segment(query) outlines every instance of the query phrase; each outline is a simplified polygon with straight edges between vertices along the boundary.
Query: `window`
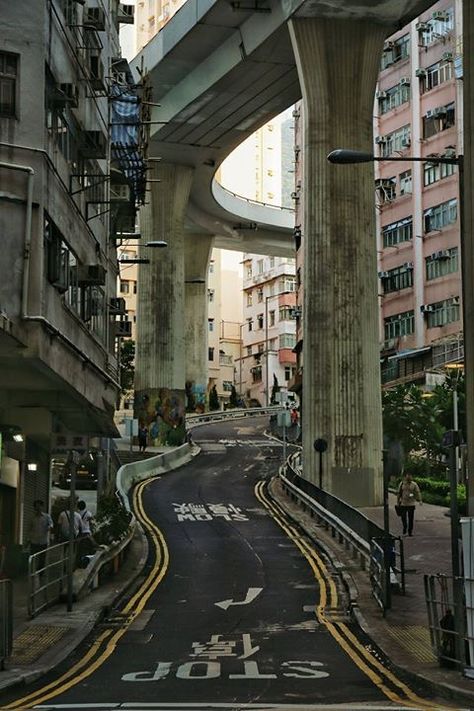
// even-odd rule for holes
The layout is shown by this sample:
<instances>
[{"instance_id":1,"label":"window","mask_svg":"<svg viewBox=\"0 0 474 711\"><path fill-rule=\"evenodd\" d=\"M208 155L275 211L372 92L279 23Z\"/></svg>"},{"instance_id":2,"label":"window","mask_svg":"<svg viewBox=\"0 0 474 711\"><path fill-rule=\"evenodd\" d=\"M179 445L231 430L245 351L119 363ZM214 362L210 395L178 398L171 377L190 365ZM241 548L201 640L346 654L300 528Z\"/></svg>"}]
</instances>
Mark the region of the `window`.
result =
<instances>
[{"instance_id":1,"label":"window","mask_svg":"<svg viewBox=\"0 0 474 711\"><path fill-rule=\"evenodd\" d=\"M295 375L296 368L289 366L285 366L285 373L284 377L286 381L290 380L291 377Z\"/></svg>"},{"instance_id":2,"label":"window","mask_svg":"<svg viewBox=\"0 0 474 711\"><path fill-rule=\"evenodd\" d=\"M214 289L208 289L208 299L209 303L214 303L215 291Z\"/></svg>"},{"instance_id":3,"label":"window","mask_svg":"<svg viewBox=\"0 0 474 711\"><path fill-rule=\"evenodd\" d=\"M208 350L208 360L210 361L214 361L214 347L209 347Z\"/></svg>"},{"instance_id":4,"label":"window","mask_svg":"<svg viewBox=\"0 0 474 711\"><path fill-rule=\"evenodd\" d=\"M258 303L262 303L263 301L264 295L262 286L257 289L257 301Z\"/></svg>"},{"instance_id":5,"label":"window","mask_svg":"<svg viewBox=\"0 0 474 711\"><path fill-rule=\"evenodd\" d=\"M408 33L394 41L386 42L383 53L381 67L382 70L387 68L393 64L408 58L410 53L410 37Z\"/></svg>"},{"instance_id":6,"label":"window","mask_svg":"<svg viewBox=\"0 0 474 711\"><path fill-rule=\"evenodd\" d=\"M275 266L275 259L274 257L270 257L269 261L269 265L270 269L273 269Z\"/></svg>"},{"instance_id":7,"label":"window","mask_svg":"<svg viewBox=\"0 0 474 711\"><path fill-rule=\"evenodd\" d=\"M279 310L279 320L282 321L288 320L292 320L292 315L293 307L289 306L281 306Z\"/></svg>"},{"instance_id":8,"label":"window","mask_svg":"<svg viewBox=\"0 0 474 711\"><path fill-rule=\"evenodd\" d=\"M383 92L379 92L379 97L378 101L379 109L379 113L383 114L409 101L411 93L409 83L400 83Z\"/></svg>"},{"instance_id":9,"label":"window","mask_svg":"<svg viewBox=\"0 0 474 711\"><path fill-rule=\"evenodd\" d=\"M427 316L427 327L432 328L441 326L458 321L460 318L460 310L459 297L453 297L442 301L430 304L431 311L425 312Z\"/></svg>"},{"instance_id":10,"label":"window","mask_svg":"<svg viewBox=\"0 0 474 711\"><path fill-rule=\"evenodd\" d=\"M384 319L384 337L386 341L402 336L414 334L414 311L410 310L399 314L394 315Z\"/></svg>"},{"instance_id":11,"label":"window","mask_svg":"<svg viewBox=\"0 0 474 711\"><path fill-rule=\"evenodd\" d=\"M263 329L264 325L264 318L263 313L257 315L257 328L259 329Z\"/></svg>"},{"instance_id":12,"label":"window","mask_svg":"<svg viewBox=\"0 0 474 711\"><path fill-rule=\"evenodd\" d=\"M120 282L120 292L124 294L129 294L130 292L130 282L126 280L124 280Z\"/></svg>"},{"instance_id":13,"label":"window","mask_svg":"<svg viewBox=\"0 0 474 711\"><path fill-rule=\"evenodd\" d=\"M275 324L275 310L273 310L269 312L269 326L274 326Z\"/></svg>"},{"instance_id":14,"label":"window","mask_svg":"<svg viewBox=\"0 0 474 711\"><path fill-rule=\"evenodd\" d=\"M247 319L248 329L248 331L252 331L253 329L253 320L251 319Z\"/></svg>"},{"instance_id":15,"label":"window","mask_svg":"<svg viewBox=\"0 0 474 711\"><path fill-rule=\"evenodd\" d=\"M280 335L279 340L279 348L293 349L296 344L296 335L294 334L285 333Z\"/></svg>"},{"instance_id":16,"label":"window","mask_svg":"<svg viewBox=\"0 0 474 711\"><path fill-rule=\"evenodd\" d=\"M388 247L394 246L402 242L408 241L412 240L413 225L412 224L412 218L411 216L387 225L382 228L383 246Z\"/></svg>"},{"instance_id":17,"label":"window","mask_svg":"<svg viewBox=\"0 0 474 711\"><path fill-rule=\"evenodd\" d=\"M259 343L261 344L258 344L257 349L259 354L263 354L265 351L265 347L263 343Z\"/></svg>"},{"instance_id":18,"label":"window","mask_svg":"<svg viewBox=\"0 0 474 711\"><path fill-rule=\"evenodd\" d=\"M377 199L378 203L381 204L393 201L396 196L396 179L394 178L382 179L376 179L375 184Z\"/></svg>"},{"instance_id":19,"label":"window","mask_svg":"<svg viewBox=\"0 0 474 711\"><path fill-rule=\"evenodd\" d=\"M455 247L450 249L441 250L429 256L425 259L426 275L426 281L431 280L448 274L457 272L459 268L458 249L459 248Z\"/></svg>"},{"instance_id":20,"label":"window","mask_svg":"<svg viewBox=\"0 0 474 711\"><path fill-rule=\"evenodd\" d=\"M208 328L209 332L213 332L214 330L214 320L213 318L209 318L208 321Z\"/></svg>"},{"instance_id":21,"label":"window","mask_svg":"<svg viewBox=\"0 0 474 711\"><path fill-rule=\"evenodd\" d=\"M442 38L452 30L454 29L454 12L453 8L448 8L440 13L437 13L437 16L423 23L423 28L420 33L420 43L424 46L428 45Z\"/></svg>"},{"instance_id":22,"label":"window","mask_svg":"<svg viewBox=\"0 0 474 711\"><path fill-rule=\"evenodd\" d=\"M233 383L230 381L223 380L223 390L226 392L231 392L233 387Z\"/></svg>"},{"instance_id":23,"label":"window","mask_svg":"<svg viewBox=\"0 0 474 711\"><path fill-rule=\"evenodd\" d=\"M407 170L399 175L400 195L412 194L412 170Z\"/></svg>"},{"instance_id":24,"label":"window","mask_svg":"<svg viewBox=\"0 0 474 711\"><path fill-rule=\"evenodd\" d=\"M253 306L252 305L253 297L251 291L248 291L246 295L246 301L247 307Z\"/></svg>"},{"instance_id":25,"label":"window","mask_svg":"<svg viewBox=\"0 0 474 711\"><path fill-rule=\"evenodd\" d=\"M388 271L381 277L384 293L388 293L401 290L413 286L413 267L410 262Z\"/></svg>"},{"instance_id":26,"label":"window","mask_svg":"<svg viewBox=\"0 0 474 711\"><path fill-rule=\"evenodd\" d=\"M133 283L133 294L137 294L137 282L135 281L131 282Z\"/></svg>"},{"instance_id":27,"label":"window","mask_svg":"<svg viewBox=\"0 0 474 711\"><path fill-rule=\"evenodd\" d=\"M257 365L251 368L252 379L252 382L260 382L262 379L262 367L261 365Z\"/></svg>"},{"instance_id":28,"label":"window","mask_svg":"<svg viewBox=\"0 0 474 711\"><path fill-rule=\"evenodd\" d=\"M16 117L16 96L17 88L16 84L17 80L18 55L5 52L0 52L0 116L5 117Z\"/></svg>"},{"instance_id":29,"label":"window","mask_svg":"<svg viewBox=\"0 0 474 711\"><path fill-rule=\"evenodd\" d=\"M279 293L286 292L292 292L296 290L296 278L294 277L286 277L280 280L280 288Z\"/></svg>"},{"instance_id":30,"label":"window","mask_svg":"<svg viewBox=\"0 0 474 711\"><path fill-rule=\"evenodd\" d=\"M380 155L383 157L387 157L393 153L398 151L402 151L411 145L411 129L410 125L406 125L388 134L385 135L380 143Z\"/></svg>"},{"instance_id":31,"label":"window","mask_svg":"<svg viewBox=\"0 0 474 711\"><path fill-rule=\"evenodd\" d=\"M250 264L246 266L246 278L248 279L252 278L252 265Z\"/></svg>"},{"instance_id":32,"label":"window","mask_svg":"<svg viewBox=\"0 0 474 711\"><path fill-rule=\"evenodd\" d=\"M428 91L443 83L452 79L454 75L453 62L443 61L434 64L426 68L426 76L424 82L424 89Z\"/></svg>"},{"instance_id":33,"label":"window","mask_svg":"<svg viewBox=\"0 0 474 711\"><path fill-rule=\"evenodd\" d=\"M425 210L423 214L425 231L427 233L431 231L442 229L444 227L455 223L457 219L457 199L453 199L449 201Z\"/></svg>"},{"instance_id":34,"label":"window","mask_svg":"<svg viewBox=\"0 0 474 711\"><path fill-rule=\"evenodd\" d=\"M252 354L252 346L247 346L247 356L251 356Z\"/></svg>"},{"instance_id":35,"label":"window","mask_svg":"<svg viewBox=\"0 0 474 711\"><path fill-rule=\"evenodd\" d=\"M261 259L257 261L257 272L258 274L262 274L264 271L264 261L265 260Z\"/></svg>"},{"instance_id":36,"label":"window","mask_svg":"<svg viewBox=\"0 0 474 711\"><path fill-rule=\"evenodd\" d=\"M456 167L454 164L444 164L424 163L424 185L427 186L432 184L442 179L450 176L455 173Z\"/></svg>"},{"instance_id":37,"label":"window","mask_svg":"<svg viewBox=\"0 0 474 711\"><path fill-rule=\"evenodd\" d=\"M277 340L276 338L272 338L269 342L269 350L274 351L276 351L277 347Z\"/></svg>"},{"instance_id":38,"label":"window","mask_svg":"<svg viewBox=\"0 0 474 711\"><path fill-rule=\"evenodd\" d=\"M455 104L453 102L445 106L441 106L427 112L423 119L423 138L428 138L452 127L455 125Z\"/></svg>"}]
</instances>

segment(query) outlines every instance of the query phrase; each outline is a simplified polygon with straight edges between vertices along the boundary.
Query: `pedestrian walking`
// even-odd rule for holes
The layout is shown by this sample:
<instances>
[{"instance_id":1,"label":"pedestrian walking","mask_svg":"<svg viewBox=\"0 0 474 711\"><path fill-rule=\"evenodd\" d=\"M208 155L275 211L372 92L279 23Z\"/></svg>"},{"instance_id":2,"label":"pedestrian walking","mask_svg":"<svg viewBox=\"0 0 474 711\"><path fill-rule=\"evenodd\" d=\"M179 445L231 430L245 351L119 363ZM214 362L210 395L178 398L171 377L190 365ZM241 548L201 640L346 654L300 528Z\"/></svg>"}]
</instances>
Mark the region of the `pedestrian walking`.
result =
<instances>
[{"instance_id":1,"label":"pedestrian walking","mask_svg":"<svg viewBox=\"0 0 474 711\"><path fill-rule=\"evenodd\" d=\"M85 501L80 500L77 506L79 514L81 518L81 535L86 536L92 536L92 527L93 515L87 508Z\"/></svg>"},{"instance_id":2,"label":"pedestrian walking","mask_svg":"<svg viewBox=\"0 0 474 711\"><path fill-rule=\"evenodd\" d=\"M147 448L148 438L148 430L145 425L141 425L139 428L138 433L138 438L139 452L145 452L146 448Z\"/></svg>"},{"instance_id":3,"label":"pedestrian walking","mask_svg":"<svg viewBox=\"0 0 474 711\"><path fill-rule=\"evenodd\" d=\"M53 522L51 516L47 513L43 511L44 507L44 502L38 499L33 502L34 514L30 524L29 533L30 550L31 554L41 553L42 555L38 556L38 561L37 570L41 573L45 567L46 559L46 550L49 544L49 540L50 534L53 530Z\"/></svg>"},{"instance_id":4,"label":"pedestrian walking","mask_svg":"<svg viewBox=\"0 0 474 711\"><path fill-rule=\"evenodd\" d=\"M418 484L412 478L411 473L406 473L399 487L397 497L397 503L400 508L400 513L403 529L403 534L413 536L414 517L416 502L422 503L421 493Z\"/></svg>"},{"instance_id":5,"label":"pedestrian walking","mask_svg":"<svg viewBox=\"0 0 474 711\"><path fill-rule=\"evenodd\" d=\"M69 510L64 510L59 513L58 520L59 537L61 542L69 541L71 528L71 515ZM80 514L76 511L75 511L72 518L73 538L78 538L82 531L82 522Z\"/></svg>"}]
</instances>

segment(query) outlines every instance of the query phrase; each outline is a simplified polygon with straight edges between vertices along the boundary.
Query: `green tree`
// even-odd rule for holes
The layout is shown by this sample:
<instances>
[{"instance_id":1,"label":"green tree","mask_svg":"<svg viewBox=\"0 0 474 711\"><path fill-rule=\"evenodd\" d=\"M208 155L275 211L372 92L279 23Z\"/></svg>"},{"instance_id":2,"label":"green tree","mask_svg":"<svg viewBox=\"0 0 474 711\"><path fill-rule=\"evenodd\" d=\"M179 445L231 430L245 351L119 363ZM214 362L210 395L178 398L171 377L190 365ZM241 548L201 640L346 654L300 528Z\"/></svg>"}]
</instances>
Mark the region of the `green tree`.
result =
<instances>
[{"instance_id":1,"label":"green tree","mask_svg":"<svg viewBox=\"0 0 474 711\"><path fill-rule=\"evenodd\" d=\"M220 409L220 405L216 386L214 384L210 391L209 396L209 408L211 411Z\"/></svg>"},{"instance_id":2,"label":"green tree","mask_svg":"<svg viewBox=\"0 0 474 711\"><path fill-rule=\"evenodd\" d=\"M229 405L233 408L238 407L238 398L236 389L234 385L232 385L231 391L229 399Z\"/></svg>"},{"instance_id":3,"label":"green tree","mask_svg":"<svg viewBox=\"0 0 474 711\"><path fill-rule=\"evenodd\" d=\"M121 340L120 351L120 383L123 390L129 390L133 389L135 367L134 363L135 355L135 342L131 339Z\"/></svg>"}]
</instances>

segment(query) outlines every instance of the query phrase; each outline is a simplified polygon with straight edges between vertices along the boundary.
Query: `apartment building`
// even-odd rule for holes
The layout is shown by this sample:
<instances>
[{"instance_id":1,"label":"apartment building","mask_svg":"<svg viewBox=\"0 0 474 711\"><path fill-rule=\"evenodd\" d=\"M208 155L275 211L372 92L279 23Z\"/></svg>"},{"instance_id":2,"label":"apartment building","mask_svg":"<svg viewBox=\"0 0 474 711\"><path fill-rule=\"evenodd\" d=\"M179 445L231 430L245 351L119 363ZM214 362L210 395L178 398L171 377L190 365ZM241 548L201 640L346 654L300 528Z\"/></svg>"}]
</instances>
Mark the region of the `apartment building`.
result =
<instances>
[{"instance_id":1,"label":"apartment building","mask_svg":"<svg viewBox=\"0 0 474 711\"><path fill-rule=\"evenodd\" d=\"M241 297L242 281L237 269L223 268L223 250L214 249L211 256L208 275L208 373L209 377L208 391L215 385L219 399L220 406L224 408L229 402L233 386L236 387L235 375L237 362L240 355L240 342L242 315Z\"/></svg>"},{"instance_id":2,"label":"apartment building","mask_svg":"<svg viewBox=\"0 0 474 711\"><path fill-rule=\"evenodd\" d=\"M454 158L462 152L462 31L461 2L447 0L437 3L411 23L389 38L385 43L375 102L375 153L385 160L376 163L375 188L380 294L380 321L383 362L382 377L384 384L424 379L424 371L462 356L461 252L459 210L459 174L456 165L431 163L429 157ZM426 162L410 162L411 155L425 158ZM392 161L393 156L407 160Z\"/></svg>"},{"instance_id":3,"label":"apartment building","mask_svg":"<svg viewBox=\"0 0 474 711\"><path fill-rule=\"evenodd\" d=\"M274 384L286 387L295 375L296 369L296 356L293 350L296 344L296 297L295 260L291 258L268 257L245 254L243 261L244 272L243 281L244 307L242 330L242 350L237 378L238 389L248 404L263 405L270 403Z\"/></svg>"},{"instance_id":4,"label":"apartment building","mask_svg":"<svg viewBox=\"0 0 474 711\"><path fill-rule=\"evenodd\" d=\"M118 42L118 26L128 12L114 0L80 3L69 0L47 0L38 4L20 0L3 6L0 23L0 229L3 244L0 256L0 374L1 384L0 430L2 445L0 472L0 542L10 548L23 542L35 497L49 501L50 453L56 448L85 450L91 446L91 439L116 435L113 414L118 390L116 348L117 319L124 322L116 297L117 264L113 232L123 228L122 216L135 208L130 200L114 200L116 183L126 184L122 162L109 142L109 101L116 86L128 90Z\"/></svg>"},{"instance_id":5,"label":"apartment building","mask_svg":"<svg viewBox=\"0 0 474 711\"><path fill-rule=\"evenodd\" d=\"M444 0L433 4L431 8L385 41L374 107L374 154L385 160L375 163L376 245L378 260L382 384L387 387L406 382L426 383L433 379L432 373L442 369L445 363L463 359L463 347L460 224L459 219L459 174L456 165L430 163L429 157L455 158L463 153L462 97L462 2L458 0ZM304 168L301 158L303 142L302 106L295 109L295 186L296 198L295 233L298 304L304 304L304 234L302 228L304 195L300 189ZM302 383L302 323L299 319L297 335L298 369L296 378L290 387L298 392ZM425 157L427 162L413 162L410 157Z\"/></svg>"}]
</instances>

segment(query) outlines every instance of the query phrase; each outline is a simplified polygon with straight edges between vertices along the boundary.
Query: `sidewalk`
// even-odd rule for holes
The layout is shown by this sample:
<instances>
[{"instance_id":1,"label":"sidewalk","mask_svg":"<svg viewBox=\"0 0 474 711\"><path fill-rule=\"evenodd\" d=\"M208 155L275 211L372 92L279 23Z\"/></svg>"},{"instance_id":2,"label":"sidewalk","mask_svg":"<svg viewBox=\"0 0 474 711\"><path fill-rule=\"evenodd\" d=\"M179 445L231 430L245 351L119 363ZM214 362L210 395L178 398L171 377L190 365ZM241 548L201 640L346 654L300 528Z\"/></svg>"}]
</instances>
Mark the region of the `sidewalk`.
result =
<instances>
[{"instance_id":1,"label":"sidewalk","mask_svg":"<svg viewBox=\"0 0 474 711\"><path fill-rule=\"evenodd\" d=\"M392 594L392 609L384 616L373 598L367 571L363 571L343 545L339 545L329 532L287 497L278 480L274 480L271 485L271 494L306 531L339 563L338 567L344 578L355 617L363 629L405 677L430 690L436 689L440 696L474 707L474 682L463 677L459 671L441 668L431 649L424 590L424 574L451 573L451 552L450 521L445 508L428 504L417 506L413 537L404 537L406 577L406 595ZM390 513L390 532L394 535L402 535L401 522L394 509L396 497L391 494L389 503ZM366 516L383 527L383 506L360 509Z\"/></svg>"},{"instance_id":2,"label":"sidewalk","mask_svg":"<svg viewBox=\"0 0 474 711\"><path fill-rule=\"evenodd\" d=\"M5 664L5 670L0 670L0 692L10 687L23 683L30 683L53 669L84 640L99 620L109 613L113 606L142 572L147 556L148 550L147 539L138 525L123 565L116 575L89 595L73 603L72 612L67 612L66 603L62 602L53 606L32 620L27 618L27 582L25 578L13 581L14 618L13 623L13 654Z\"/></svg>"}]
</instances>

